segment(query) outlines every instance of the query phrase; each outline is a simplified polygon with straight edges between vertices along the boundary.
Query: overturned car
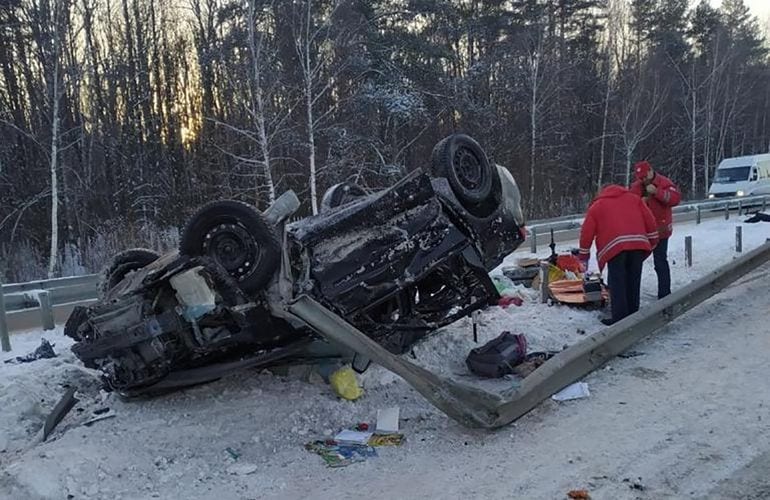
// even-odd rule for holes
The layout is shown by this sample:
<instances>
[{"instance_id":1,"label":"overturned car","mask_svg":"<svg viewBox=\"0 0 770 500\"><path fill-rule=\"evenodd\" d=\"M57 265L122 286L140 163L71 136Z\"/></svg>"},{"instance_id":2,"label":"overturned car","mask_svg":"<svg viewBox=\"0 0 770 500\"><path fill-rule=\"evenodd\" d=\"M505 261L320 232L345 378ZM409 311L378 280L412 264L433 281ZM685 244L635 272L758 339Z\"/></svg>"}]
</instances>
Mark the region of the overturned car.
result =
<instances>
[{"instance_id":1,"label":"overturned car","mask_svg":"<svg viewBox=\"0 0 770 500\"><path fill-rule=\"evenodd\" d=\"M402 353L427 334L499 299L488 273L525 240L519 190L507 169L490 164L481 147L468 136L455 134L436 144L431 159L430 174L416 170L389 189L369 194L356 185L344 183L331 187L323 197L321 213L289 224L288 220L300 205L293 192L285 193L263 213L250 205L234 201L217 201L200 208L184 229L178 251L161 256L149 250L130 250L119 254L105 271L100 300L88 307L76 308L66 324L65 333L76 341L72 350L86 366L103 371L108 386L124 395L146 394L212 380L236 368L274 365L307 355L309 344L327 340L322 327L291 310L298 297L303 296L392 353Z\"/></svg>"}]
</instances>

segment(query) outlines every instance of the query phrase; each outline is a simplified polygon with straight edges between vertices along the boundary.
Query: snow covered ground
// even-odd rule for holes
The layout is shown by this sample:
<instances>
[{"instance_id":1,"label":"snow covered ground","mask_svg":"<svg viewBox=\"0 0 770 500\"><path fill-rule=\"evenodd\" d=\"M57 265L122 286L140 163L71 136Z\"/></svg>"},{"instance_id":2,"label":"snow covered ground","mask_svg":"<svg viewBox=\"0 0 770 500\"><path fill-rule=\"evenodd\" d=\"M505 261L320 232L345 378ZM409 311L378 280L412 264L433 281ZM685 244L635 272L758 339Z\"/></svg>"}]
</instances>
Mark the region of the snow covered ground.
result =
<instances>
[{"instance_id":1,"label":"snow covered ground","mask_svg":"<svg viewBox=\"0 0 770 500\"><path fill-rule=\"evenodd\" d=\"M0 364L0 498L81 499L210 498L218 500L260 498L562 498L569 488L589 487L594 498L666 498L707 494L712 486L770 446L767 419L761 420L769 401L765 316L770 301L765 280L753 280L733 287L693 311L638 347L645 356L615 360L604 370L586 378L593 394L589 399L567 403L546 402L513 425L496 432L470 431L447 419L398 378L376 366L361 376L366 395L355 403L341 400L316 376L297 368L286 377L252 371L240 373L212 384L149 400L127 402L99 390L97 374L83 368L68 349L71 344L59 331L13 334L13 352L0 356L4 360L33 351L43 336L55 344L59 357L22 365ZM602 328L598 320L602 313L540 304L535 292L521 289L527 299L522 307L491 308L483 313L479 340L483 343L505 330L526 334L532 350L563 348ZM340 469L328 469L319 457L304 450L302 444L359 422L373 422L378 408L399 406L407 442L401 447L379 448L379 457ZM736 220L678 225L670 242L673 288L677 288L733 259ZM470 321L464 320L437 333L414 348L416 362L436 372L471 381L463 360L473 344ZM69 385L77 385L80 402L45 443L38 442L45 417ZM770 238L770 224L743 224L745 252ZM656 281L650 258L644 270L643 303L655 299ZM694 265L684 266L684 236L693 235ZM96 410L109 407L116 417L83 426ZM646 490L632 490L630 486L640 475ZM528 254L524 250L509 257L510 263ZM240 455L233 459L227 447Z\"/></svg>"}]
</instances>

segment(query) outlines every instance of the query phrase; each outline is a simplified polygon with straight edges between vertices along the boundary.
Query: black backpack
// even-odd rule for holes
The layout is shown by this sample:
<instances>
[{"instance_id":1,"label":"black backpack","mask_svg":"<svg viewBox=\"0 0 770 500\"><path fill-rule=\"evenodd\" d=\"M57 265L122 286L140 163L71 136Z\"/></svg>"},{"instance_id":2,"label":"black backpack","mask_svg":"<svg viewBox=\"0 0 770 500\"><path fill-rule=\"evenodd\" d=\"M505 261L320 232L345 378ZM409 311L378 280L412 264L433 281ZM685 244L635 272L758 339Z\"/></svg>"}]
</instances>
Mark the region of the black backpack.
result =
<instances>
[{"instance_id":1,"label":"black backpack","mask_svg":"<svg viewBox=\"0 0 770 500\"><path fill-rule=\"evenodd\" d=\"M522 334L513 334L509 332L505 332L481 347L473 349L466 358L466 363L470 371L477 375L490 378L500 378L507 374L513 373L513 367L524 361L527 354L527 344L526 337Z\"/></svg>"}]
</instances>

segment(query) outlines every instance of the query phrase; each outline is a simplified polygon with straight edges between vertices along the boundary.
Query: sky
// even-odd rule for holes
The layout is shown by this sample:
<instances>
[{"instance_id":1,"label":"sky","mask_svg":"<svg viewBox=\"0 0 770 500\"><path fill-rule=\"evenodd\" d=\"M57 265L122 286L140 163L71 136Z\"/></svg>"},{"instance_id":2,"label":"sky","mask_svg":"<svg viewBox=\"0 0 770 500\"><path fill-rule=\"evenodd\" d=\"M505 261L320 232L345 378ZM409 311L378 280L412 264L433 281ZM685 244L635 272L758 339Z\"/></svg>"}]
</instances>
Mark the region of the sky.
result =
<instances>
[{"instance_id":1,"label":"sky","mask_svg":"<svg viewBox=\"0 0 770 500\"><path fill-rule=\"evenodd\" d=\"M759 17L762 22L766 21L770 15L770 0L746 0L746 3L757 17Z\"/></svg>"},{"instance_id":2,"label":"sky","mask_svg":"<svg viewBox=\"0 0 770 500\"><path fill-rule=\"evenodd\" d=\"M770 17L770 0L744 0L749 7L752 11L754 15L758 17L762 25L765 25ZM713 6L718 6L721 4L721 0L710 0Z\"/></svg>"},{"instance_id":3,"label":"sky","mask_svg":"<svg viewBox=\"0 0 770 500\"><path fill-rule=\"evenodd\" d=\"M770 39L770 0L744 0L745 4L748 5L753 15L758 18L760 27L768 36ZM714 7L719 7L723 0L709 0ZM694 7L701 0L689 0L690 5Z\"/></svg>"}]
</instances>

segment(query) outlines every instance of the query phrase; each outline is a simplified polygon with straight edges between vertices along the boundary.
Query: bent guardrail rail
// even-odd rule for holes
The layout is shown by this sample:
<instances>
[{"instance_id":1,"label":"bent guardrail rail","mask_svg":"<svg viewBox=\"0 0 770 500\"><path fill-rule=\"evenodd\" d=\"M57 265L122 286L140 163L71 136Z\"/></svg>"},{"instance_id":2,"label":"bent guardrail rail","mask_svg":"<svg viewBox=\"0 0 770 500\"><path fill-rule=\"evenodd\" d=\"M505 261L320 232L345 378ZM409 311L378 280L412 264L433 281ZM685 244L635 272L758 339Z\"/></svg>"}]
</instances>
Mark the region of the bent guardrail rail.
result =
<instances>
[{"instance_id":1,"label":"bent guardrail rail","mask_svg":"<svg viewBox=\"0 0 770 500\"><path fill-rule=\"evenodd\" d=\"M641 339L649 335L717 293L743 276L770 260L770 241L704 277L699 279L604 330L590 336L557 354L524 379L519 387L502 394L496 394L439 376L412 363L405 357L392 354L346 321L308 296L301 296L288 306L289 312L328 340L345 346L400 376L431 403L452 418L468 427L497 428L508 424L529 412L543 400L596 369Z\"/></svg>"}]
</instances>

